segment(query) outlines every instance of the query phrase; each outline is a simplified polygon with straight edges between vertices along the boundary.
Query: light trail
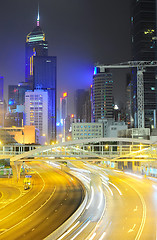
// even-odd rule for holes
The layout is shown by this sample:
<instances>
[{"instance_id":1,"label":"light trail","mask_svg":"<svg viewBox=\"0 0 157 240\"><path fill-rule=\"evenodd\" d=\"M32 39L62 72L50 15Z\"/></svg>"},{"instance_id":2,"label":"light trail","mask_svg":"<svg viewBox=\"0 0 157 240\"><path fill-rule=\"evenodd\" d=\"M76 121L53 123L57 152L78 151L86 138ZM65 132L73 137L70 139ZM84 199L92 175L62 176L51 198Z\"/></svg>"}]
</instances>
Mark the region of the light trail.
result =
<instances>
[{"instance_id":1,"label":"light trail","mask_svg":"<svg viewBox=\"0 0 157 240\"><path fill-rule=\"evenodd\" d=\"M131 176L136 177L140 179L143 179L143 177L139 175L133 173L127 172L125 172L126 174Z\"/></svg>"},{"instance_id":2,"label":"light trail","mask_svg":"<svg viewBox=\"0 0 157 240\"><path fill-rule=\"evenodd\" d=\"M102 182L109 191L113 197L113 193L109 186L103 181Z\"/></svg>"},{"instance_id":3,"label":"light trail","mask_svg":"<svg viewBox=\"0 0 157 240\"><path fill-rule=\"evenodd\" d=\"M103 192L101 187L99 185L99 187L101 194L100 203L99 201L98 209L100 209L101 203L102 205L103 197Z\"/></svg>"},{"instance_id":4,"label":"light trail","mask_svg":"<svg viewBox=\"0 0 157 240\"><path fill-rule=\"evenodd\" d=\"M94 189L92 185L91 190L92 188L91 198L89 203L86 208L87 210L91 204L93 200L94 194Z\"/></svg>"},{"instance_id":5,"label":"light trail","mask_svg":"<svg viewBox=\"0 0 157 240\"><path fill-rule=\"evenodd\" d=\"M67 231L60 237L57 239L59 240L63 239L66 235L72 231L80 222L79 220L76 224Z\"/></svg>"},{"instance_id":6,"label":"light trail","mask_svg":"<svg viewBox=\"0 0 157 240\"><path fill-rule=\"evenodd\" d=\"M91 236L89 240L93 240L96 235L96 233L92 233L94 234Z\"/></svg>"},{"instance_id":7,"label":"light trail","mask_svg":"<svg viewBox=\"0 0 157 240\"><path fill-rule=\"evenodd\" d=\"M155 185L153 185L153 187L156 191L157 190L157 186Z\"/></svg>"},{"instance_id":8,"label":"light trail","mask_svg":"<svg viewBox=\"0 0 157 240\"><path fill-rule=\"evenodd\" d=\"M70 239L73 240L88 226L91 221L88 221L80 230L73 238Z\"/></svg>"},{"instance_id":9,"label":"light trail","mask_svg":"<svg viewBox=\"0 0 157 240\"><path fill-rule=\"evenodd\" d=\"M106 234L106 232L104 232L100 238L99 239L99 240L103 240L103 239Z\"/></svg>"},{"instance_id":10,"label":"light trail","mask_svg":"<svg viewBox=\"0 0 157 240\"><path fill-rule=\"evenodd\" d=\"M118 187L113 184L114 183L109 182L109 184L110 184L114 187L115 187L117 191L118 191L121 196L122 194Z\"/></svg>"}]
</instances>

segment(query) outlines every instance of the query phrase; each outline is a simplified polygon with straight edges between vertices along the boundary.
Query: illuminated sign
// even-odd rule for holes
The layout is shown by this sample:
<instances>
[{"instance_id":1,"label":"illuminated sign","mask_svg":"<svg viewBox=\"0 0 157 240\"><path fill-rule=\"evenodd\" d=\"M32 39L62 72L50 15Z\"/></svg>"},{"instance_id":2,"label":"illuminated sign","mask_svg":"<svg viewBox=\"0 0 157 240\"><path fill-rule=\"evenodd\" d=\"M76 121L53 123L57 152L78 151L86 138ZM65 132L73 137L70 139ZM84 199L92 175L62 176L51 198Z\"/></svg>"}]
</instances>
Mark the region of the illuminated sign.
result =
<instances>
[{"instance_id":1,"label":"illuminated sign","mask_svg":"<svg viewBox=\"0 0 157 240\"><path fill-rule=\"evenodd\" d=\"M67 92L64 92L63 94L63 98L67 97Z\"/></svg>"},{"instance_id":2,"label":"illuminated sign","mask_svg":"<svg viewBox=\"0 0 157 240\"><path fill-rule=\"evenodd\" d=\"M74 114L71 114L71 118L74 118Z\"/></svg>"}]
</instances>

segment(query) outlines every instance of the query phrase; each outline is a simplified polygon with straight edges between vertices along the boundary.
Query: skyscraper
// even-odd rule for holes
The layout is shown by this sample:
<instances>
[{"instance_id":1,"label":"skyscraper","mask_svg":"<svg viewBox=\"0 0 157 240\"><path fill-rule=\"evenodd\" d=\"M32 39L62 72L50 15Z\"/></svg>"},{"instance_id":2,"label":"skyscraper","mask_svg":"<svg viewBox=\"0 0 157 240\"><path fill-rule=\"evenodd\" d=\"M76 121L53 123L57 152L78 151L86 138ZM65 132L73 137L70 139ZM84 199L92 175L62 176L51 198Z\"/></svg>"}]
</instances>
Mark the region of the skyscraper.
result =
<instances>
[{"instance_id":1,"label":"skyscraper","mask_svg":"<svg viewBox=\"0 0 157 240\"><path fill-rule=\"evenodd\" d=\"M40 17L39 16L39 10L38 12L37 25L33 30L33 31L28 34L26 38L25 53L25 81L29 83L32 87L33 89L33 66L34 68L33 59L34 61L33 57L36 56L48 56L48 44L46 40L45 39L45 34L41 28L39 22Z\"/></svg>"},{"instance_id":2,"label":"skyscraper","mask_svg":"<svg viewBox=\"0 0 157 240\"><path fill-rule=\"evenodd\" d=\"M25 81L28 82L32 90L39 89L46 90L48 93L48 130L49 128L48 135L48 140L55 140L56 138L56 57L48 56L48 44L46 40L45 39L45 34L41 28L39 22L39 13L38 11L37 25L33 30L32 32L27 35L26 40L26 55L25 59L26 63L25 76Z\"/></svg>"},{"instance_id":3,"label":"skyscraper","mask_svg":"<svg viewBox=\"0 0 157 240\"><path fill-rule=\"evenodd\" d=\"M32 125L36 127L40 132L40 136L45 136L46 138L46 142L48 139L48 92L46 91L40 90L36 90L34 91L29 91L25 92L25 105L26 121L26 125Z\"/></svg>"},{"instance_id":4,"label":"skyscraper","mask_svg":"<svg viewBox=\"0 0 157 240\"><path fill-rule=\"evenodd\" d=\"M112 94L113 85L112 74L107 71L109 70L104 69L104 72L100 72L100 68L96 68L97 71L95 73L93 77L92 96L92 112L93 121L97 123L98 119L108 119L113 118L113 92Z\"/></svg>"},{"instance_id":5,"label":"skyscraper","mask_svg":"<svg viewBox=\"0 0 157 240\"><path fill-rule=\"evenodd\" d=\"M132 0L131 10L132 10L131 22L132 38L131 37L132 43L132 56L133 60L142 61L152 61L156 59L155 53L156 51L155 47L154 36L156 36L156 0ZM145 127L154 127L154 114L157 108L157 94L156 90L157 88L156 84L155 71L155 67L151 68L146 68L146 71L144 73L144 111ZM136 127L137 118L136 120L137 113L137 81L136 72L134 69L132 72L133 94L133 108L135 127Z\"/></svg>"}]
</instances>

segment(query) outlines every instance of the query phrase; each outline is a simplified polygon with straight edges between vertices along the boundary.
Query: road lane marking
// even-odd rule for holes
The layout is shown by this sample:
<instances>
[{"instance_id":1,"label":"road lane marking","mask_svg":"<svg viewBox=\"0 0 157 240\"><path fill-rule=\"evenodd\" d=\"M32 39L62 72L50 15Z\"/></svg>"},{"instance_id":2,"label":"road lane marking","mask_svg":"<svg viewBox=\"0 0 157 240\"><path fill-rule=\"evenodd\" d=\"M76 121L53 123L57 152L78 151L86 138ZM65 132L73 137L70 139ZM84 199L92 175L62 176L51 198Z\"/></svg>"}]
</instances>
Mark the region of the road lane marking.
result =
<instances>
[{"instance_id":1,"label":"road lane marking","mask_svg":"<svg viewBox=\"0 0 157 240\"><path fill-rule=\"evenodd\" d=\"M134 224L133 228L131 228L128 232L128 233L133 232L136 226L136 224Z\"/></svg>"},{"instance_id":2,"label":"road lane marking","mask_svg":"<svg viewBox=\"0 0 157 240\"><path fill-rule=\"evenodd\" d=\"M45 205L46 205L47 201L45 201L45 202L42 206L41 208L41 206L37 209L31 214L25 218L23 219L19 222L11 227L0 234L1 235L5 234L7 232L15 227L19 225L24 221L31 217L32 216L37 212ZM54 194L56 190L56 185L54 189L54 190L48 199L50 200L53 195Z\"/></svg>"},{"instance_id":3,"label":"road lane marking","mask_svg":"<svg viewBox=\"0 0 157 240\"><path fill-rule=\"evenodd\" d=\"M0 207L0 210L4 208L10 204L18 199L23 195L21 189L17 187L13 187L19 190L20 194L19 196L11 201L9 200L11 202L8 203L8 201L4 201L1 203L7 203L9 204L7 204L2 207ZM29 193L30 189L29 191L26 192ZM9 186L10 186L10 185L9 184ZM26 193L25 192L25 194L26 194Z\"/></svg>"},{"instance_id":4,"label":"road lane marking","mask_svg":"<svg viewBox=\"0 0 157 240\"><path fill-rule=\"evenodd\" d=\"M146 205L143 197L142 196L135 188L125 181L121 179L121 181L122 181L131 187L138 195L142 203L143 209L142 219L140 227L137 234L135 238L135 240L139 240L142 234L146 220Z\"/></svg>"},{"instance_id":5,"label":"road lane marking","mask_svg":"<svg viewBox=\"0 0 157 240\"><path fill-rule=\"evenodd\" d=\"M44 184L43 185L42 189L39 191L41 192L39 192L30 200L25 203L27 204L23 204L25 205L19 207L18 209L13 212L14 213L18 212L21 208L25 207L25 206L36 198L43 190L45 186L45 182L42 176L37 172L37 173L41 178ZM1 219L0 218L0 222L4 220L13 214L11 213L5 217Z\"/></svg>"}]
</instances>

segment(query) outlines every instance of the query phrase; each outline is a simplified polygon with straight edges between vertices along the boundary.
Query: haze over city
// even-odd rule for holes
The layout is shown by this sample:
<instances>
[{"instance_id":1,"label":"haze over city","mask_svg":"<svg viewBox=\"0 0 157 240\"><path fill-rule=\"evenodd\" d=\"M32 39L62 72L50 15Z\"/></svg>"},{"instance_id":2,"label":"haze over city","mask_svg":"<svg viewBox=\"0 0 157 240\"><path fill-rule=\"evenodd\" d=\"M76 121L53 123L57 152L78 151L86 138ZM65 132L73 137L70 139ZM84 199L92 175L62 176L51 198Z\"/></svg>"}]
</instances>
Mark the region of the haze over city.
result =
<instances>
[{"instance_id":1,"label":"haze over city","mask_svg":"<svg viewBox=\"0 0 157 240\"><path fill-rule=\"evenodd\" d=\"M16 0L12 1L6 0L1 3L0 12L0 112L0 240L106 240L157 240L157 86L157 0L112 0L108 1L100 0Z\"/></svg>"}]
</instances>

